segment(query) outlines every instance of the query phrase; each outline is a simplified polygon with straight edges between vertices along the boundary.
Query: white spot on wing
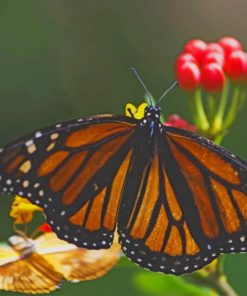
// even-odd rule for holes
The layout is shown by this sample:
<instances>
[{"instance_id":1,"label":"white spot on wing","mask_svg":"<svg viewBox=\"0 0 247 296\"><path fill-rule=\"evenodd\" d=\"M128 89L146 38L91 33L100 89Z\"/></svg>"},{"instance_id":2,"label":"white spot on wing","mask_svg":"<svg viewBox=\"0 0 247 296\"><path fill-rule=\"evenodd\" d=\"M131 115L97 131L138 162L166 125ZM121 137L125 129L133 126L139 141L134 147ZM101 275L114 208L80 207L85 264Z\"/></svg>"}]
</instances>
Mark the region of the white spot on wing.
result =
<instances>
[{"instance_id":1,"label":"white spot on wing","mask_svg":"<svg viewBox=\"0 0 247 296\"><path fill-rule=\"evenodd\" d=\"M29 140L25 142L25 146L27 147L33 144L34 143L32 139Z\"/></svg>"},{"instance_id":2,"label":"white spot on wing","mask_svg":"<svg viewBox=\"0 0 247 296\"><path fill-rule=\"evenodd\" d=\"M29 181L28 180L24 180L22 184L24 188L27 188L29 185Z\"/></svg>"},{"instance_id":3,"label":"white spot on wing","mask_svg":"<svg viewBox=\"0 0 247 296\"><path fill-rule=\"evenodd\" d=\"M58 133L54 133L50 135L50 139L53 140L57 139L59 135Z\"/></svg>"},{"instance_id":4,"label":"white spot on wing","mask_svg":"<svg viewBox=\"0 0 247 296\"><path fill-rule=\"evenodd\" d=\"M35 137L38 138L42 137L42 133L39 131L38 130L35 134Z\"/></svg>"},{"instance_id":5,"label":"white spot on wing","mask_svg":"<svg viewBox=\"0 0 247 296\"><path fill-rule=\"evenodd\" d=\"M44 196L44 191L42 190L40 190L38 194L40 195L38 196Z\"/></svg>"}]
</instances>

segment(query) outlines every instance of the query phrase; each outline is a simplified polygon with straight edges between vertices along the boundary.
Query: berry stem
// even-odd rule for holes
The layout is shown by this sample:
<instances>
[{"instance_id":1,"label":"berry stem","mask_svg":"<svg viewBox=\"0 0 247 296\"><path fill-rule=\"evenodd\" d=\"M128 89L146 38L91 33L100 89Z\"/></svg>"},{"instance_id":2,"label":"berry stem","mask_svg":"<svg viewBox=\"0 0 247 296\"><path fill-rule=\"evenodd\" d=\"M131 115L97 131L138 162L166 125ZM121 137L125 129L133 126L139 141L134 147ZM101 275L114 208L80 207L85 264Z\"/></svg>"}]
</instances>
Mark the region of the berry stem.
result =
<instances>
[{"instance_id":1,"label":"berry stem","mask_svg":"<svg viewBox=\"0 0 247 296\"><path fill-rule=\"evenodd\" d=\"M215 116L214 121L212 125L212 134L216 134L220 131L222 130L223 117L224 117L226 107L228 99L229 87L229 82L226 80L220 99L220 100L217 112Z\"/></svg>"},{"instance_id":2,"label":"berry stem","mask_svg":"<svg viewBox=\"0 0 247 296\"><path fill-rule=\"evenodd\" d=\"M236 116L239 106L240 101L241 89L240 85L236 85L234 91L232 100L227 113L224 120L222 127L222 129L226 129L230 127L234 120Z\"/></svg>"},{"instance_id":3,"label":"berry stem","mask_svg":"<svg viewBox=\"0 0 247 296\"><path fill-rule=\"evenodd\" d=\"M194 119L198 129L204 132L206 132L209 128L209 124L204 108L202 98L202 94L201 89L198 89L194 91L193 99L194 107L195 105L195 110Z\"/></svg>"},{"instance_id":4,"label":"berry stem","mask_svg":"<svg viewBox=\"0 0 247 296\"><path fill-rule=\"evenodd\" d=\"M226 131L222 131L224 132L219 133L213 137L215 138L211 139L213 140L213 142L219 145L220 145L223 139L227 132Z\"/></svg>"},{"instance_id":5,"label":"berry stem","mask_svg":"<svg viewBox=\"0 0 247 296\"><path fill-rule=\"evenodd\" d=\"M207 100L207 113L209 124L211 125L215 117L216 107L216 99L215 95L211 93L211 94L208 95Z\"/></svg>"}]
</instances>

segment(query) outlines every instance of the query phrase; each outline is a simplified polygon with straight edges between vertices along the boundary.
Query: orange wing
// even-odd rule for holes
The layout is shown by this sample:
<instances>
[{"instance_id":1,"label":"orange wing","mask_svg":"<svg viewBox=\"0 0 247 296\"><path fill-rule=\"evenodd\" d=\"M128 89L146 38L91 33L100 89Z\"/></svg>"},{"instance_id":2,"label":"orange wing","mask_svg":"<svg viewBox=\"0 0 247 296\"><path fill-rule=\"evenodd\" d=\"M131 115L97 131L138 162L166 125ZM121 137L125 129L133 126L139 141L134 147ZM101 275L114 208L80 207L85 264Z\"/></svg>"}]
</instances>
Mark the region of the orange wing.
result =
<instances>
[{"instance_id":1,"label":"orange wing","mask_svg":"<svg viewBox=\"0 0 247 296\"><path fill-rule=\"evenodd\" d=\"M130 259L142 266L151 270L175 274L181 274L199 269L213 260L221 253L244 252L247 248L246 238L247 202L247 165L224 149L217 146L211 142L187 132L167 126L166 134L157 137L152 152L146 150L145 154L149 155L141 170L135 172L138 187L135 191L137 199L128 208L126 195L131 196L127 189L123 194L122 203L126 209L120 209L119 234L123 251ZM128 178L126 187L135 186ZM145 158L144 154L138 156ZM120 214L124 211L124 216Z\"/></svg>"},{"instance_id":2,"label":"orange wing","mask_svg":"<svg viewBox=\"0 0 247 296\"><path fill-rule=\"evenodd\" d=\"M246 250L246 244L245 240L246 234L247 210L247 175L246 171L247 167L246 163L224 149L215 145L211 142L188 133L170 131L168 138L169 146L175 158L176 163L179 165L185 180L192 193L193 201L199 216L203 235L217 244L218 251L222 252L240 252Z\"/></svg>"},{"instance_id":3,"label":"orange wing","mask_svg":"<svg viewBox=\"0 0 247 296\"><path fill-rule=\"evenodd\" d=\"M63 275L55 270L53 266L38 254L33 253L29 256L23 260L21 259L0 266L0 290L13 291L30 294L48 293L58 288L59 285L62 280Z\"/></svg>"},{"instance_id":4,"label":"orange wing","mask_svg":"<svg viewBox=\"0 0 247 296\"><path fill-rule=\"evenodd\" d=\"M58 239L54 233L50 233L43 235L36 241L35 245L38 253L42 255L48 262L54 266L56 270L63 274L64 278L69 281L83 281L95 279L105 274L112 269L119 259L121 254L121 250L116 237L113 244L110 249L104 250L89 250L81 248L78 248L73 245L66 242Z\"/></svg>"},{"instance_id":5,"label":"orange wing","mask_svg":"<svg viewBox=\"0 0 247 296\"><path fill-rule=\"evenodd\" d=\"M8 193L15 194L26 197L32 202L44 208L48 222L59 237L78 245L95 249L108 248L112 243L117 218L122 186L127 172L132 155L131 150L133 143L136 125L136 120L126 117L100 116L83 120L79 120L50 127L35 133L7 146L0 155L0 173L2 177L0 185L2 191Z\"/></svg>"},{"instance_id":6,"label":"orange wing","mask_svg":"<svg viewBox=\"0 0 247 296\"><path fill-rule=\"evenodd\" d=\"M10 241L13 247L5 246L0 247L0 290L20 292L30 294L48 293L58 288L63 279L70 281L82 281L94 279L104 275L116 264L120 257L120 246L115 239L114 244L107 250L90 250L78 248L74 245L58 239L55 233L48 233L38 237L37 239L33 240L17 236L10 237Z\"/></svg>"}]
</instances>

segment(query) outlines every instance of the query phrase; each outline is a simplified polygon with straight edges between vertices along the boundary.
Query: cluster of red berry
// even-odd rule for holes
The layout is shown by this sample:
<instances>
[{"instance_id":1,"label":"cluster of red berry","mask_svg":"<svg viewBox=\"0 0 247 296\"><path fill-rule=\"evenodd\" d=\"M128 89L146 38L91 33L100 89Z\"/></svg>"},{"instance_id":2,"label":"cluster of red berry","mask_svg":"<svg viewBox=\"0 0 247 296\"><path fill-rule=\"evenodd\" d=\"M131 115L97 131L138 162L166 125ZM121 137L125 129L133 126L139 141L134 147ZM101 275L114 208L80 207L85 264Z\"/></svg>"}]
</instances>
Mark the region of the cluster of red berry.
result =
<instances>
[{"instance_id":1,"label":"cluster of red berry","mask_svg":"<svg viewBox=\"0 0 247 296\"><path fill-rule=\"evenodd\" d=\"M175 67L177 79L181 88L187 91L193 91L200 86L207 92L217 92L222 90L226 81L226 77L235 82L247 82L247 53L243 51L243 48L240 42L234 38L230 37L223 37L216 43L210 43L206 44L205 42L199 39L194 39L185 44L182 54L177 58Z\"/></svg>"}]
</instances>

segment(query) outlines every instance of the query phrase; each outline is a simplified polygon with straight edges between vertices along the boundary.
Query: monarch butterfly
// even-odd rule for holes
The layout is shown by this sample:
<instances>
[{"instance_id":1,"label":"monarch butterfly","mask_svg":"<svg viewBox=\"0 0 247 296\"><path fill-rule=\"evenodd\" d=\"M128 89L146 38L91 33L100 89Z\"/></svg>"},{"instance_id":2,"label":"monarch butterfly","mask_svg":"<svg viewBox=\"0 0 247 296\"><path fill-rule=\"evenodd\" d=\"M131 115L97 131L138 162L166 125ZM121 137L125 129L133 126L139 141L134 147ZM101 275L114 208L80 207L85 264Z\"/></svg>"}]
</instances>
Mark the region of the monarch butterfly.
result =
<instances>
[{"instance_id":1,"label":"monarch butterfly","mask_svg":"<svg viewBox=\"0 0 247 296\"><path fill-rule=\"evenodd\" d=\"M180 275L202 268L222 253L245 252L247 247L246 237L247 227L247 163L223 148L193 133L162 124L160 120L161 108L150 104L145 109L144 117L138 119L131 113L133 117L108 115L93 116L55 125L35 132L6 146L1 152L0 157L1 191L26 197L32 202L44 208L48 222L59 237L78 246L93 249L110 248L116 227L119 235L119 241L126 256L136 263L153 271Z\"/></svg>"},{"instance_id":2,"label":"monarch butterfly","mask_svg":"<svg viewBox=\"0 0 247 296\"><path fill-rule=\"evenodd\" d=\"M9 238L9 242L10 246L0 246L0 290L14 291L31 294L47 293L58 288L63 279L70 281L80 281L91 280L102 276L114 266L120 257L120 248L116 242L109 250L90 250L78 248L74 245L58 239L54 233L46 233L33 240L19 235L15 235Z\"/></svg>"}]
</instances>

